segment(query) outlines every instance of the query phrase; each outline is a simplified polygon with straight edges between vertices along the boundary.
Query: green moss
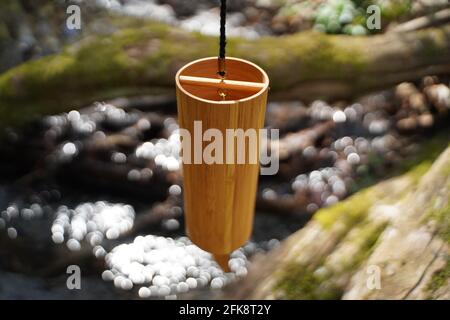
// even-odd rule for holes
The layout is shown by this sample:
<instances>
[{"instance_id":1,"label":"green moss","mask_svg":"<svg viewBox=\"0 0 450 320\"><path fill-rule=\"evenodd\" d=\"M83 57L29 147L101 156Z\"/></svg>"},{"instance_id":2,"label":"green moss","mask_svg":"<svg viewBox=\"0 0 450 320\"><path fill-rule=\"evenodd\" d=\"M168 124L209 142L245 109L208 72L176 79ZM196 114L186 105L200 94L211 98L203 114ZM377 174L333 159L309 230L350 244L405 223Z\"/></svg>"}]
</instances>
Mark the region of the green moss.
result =
<instances>
[{"instance_id":1,"label":"green moss","mask_svg":"<svg viewBox=\"0 0 450 320\"><path fill-rule=\"evenodd\" d=\"M354 268L358 266L369 256L378 240L381 234L385 230L387 223L378 224L371 223L367 223L358 230L357 235L357 240L359 243L360 248L357 254L350 258L351 264L350 262L349 267Z\"/></svg>"},{"instance_id":2,"label":"green moss","mask_svg":"<svg viewBox=\"0 0 450 320\"><path fill-rule=\"evenodd\" d=\"M188 33L164 24L151 22L137 28L124 29L111 36L94 36L64 49L62 53L26 63L16 67L0 75L0 124L16 125L29 120L28 112L17 112L17 110L32 110L32 114L44 115L54 111L59 112L97 100L105 100L104 92L114 93L124 88L133 87L145 89L151 87L165 87L173 91L174 73L186 62L206 56L213 56L217 54L217 39L196 33ZM323 74L336 74L345 79L357 74L364 65L360 47L355 47L324 35L306 32L301 34L277 38L278 45L274 45L274 39L269 37L253 41L234 38L229 40L228 55L242 57L253 61L269 71L273 90L292 87L303 79L320 79ZM293 65L299 66L297 70L292 70Z\"/></svg>"},{"instance_id":3,"label":"green moss","mask_svg":"<svg viewBox=\"0 0 450 320\"><path fill-rule=\"evenodd\" d=\"M365 189L331 207L321 209L314 215L313 219L321 224L325 228L331 228L336 221L338 220L343 223L349 228L364 218L368 210L377 198L378 192L373 186L369 188Z\"/></svg>"},{"instance_id":4,"label":"green moss","mask_svg":"<svg viewBox=\"0 0 450 320\"><path fill-rule=\"evenodd\" d=\"M437 229L440 237L450 245L450 202L447 198L448 203L438 209L433 208L429 210L429 211L425 216L424 222L432 220L436 222L438 227Z\"/></svg>"},{"instance_id":5,"label":"green moss","mask_svg":"<svg viewBox=\"0 0 450 320\"><path fill-rule=\"evenodd\" d=\"M394 1L385 1L381 3L381 12L382 18L391 21L395 20L401 17L406 15L411 12L412 2L411 0L398 0Z\"/></svg>"},{"instance_id":6,"label":"green moss","mask_svg":"<svg viewBox=\"0 0 450 320\"><path fill-rule=\"evenodd\" d=\"M450 259L447 259L447 262L444 268L435 272L431 278L427 286L428 292L432 293L436 291L440 288L447 284L448 281L450 277Z\"/></svg>"},{"instance_id":7,"label":"green moss","mask_svg":"<svg viewBox=\"0 0 450 320\"><path fill-rule=\"evenodd\" d=\"M379 225L367 223L360 228L351 238L345 239L355 244L358 248L358 253L341 262L345 264L341 272L333 275L333 271L321 273L315 272L311 270L311 266L300 265L293 262L289 263L283 270L280 275L274 289L282 293L282 297L288 299L309 299L313 300L320 299L341 299L343 292L343 288L339 286L333 278L346 274L351 274L370 254L381 233L385 229L386 224ZM324 266L325 261L321 261L318 266ZM330 270L334 267L330 265Z\"/></svg>"},{"instance_id":8,"label":"green moss","mask_svg":"<svg viewBox=\"0 0 450 320\"><path fill-rule=\"evenodd\" d=\"M343 293L343 291L336 286L327 284L327 280L325 276L318 276L306 267L291 263L285 267L279 281L278 282L274 289L282 292L283 298L291 300L303 299L312 300L317 300L340 299Z\"/></svg>"},{"instance_id":9,"label":"green moss","mask_svg":"<svg viewBox=\"0 0 450 320\"><path fill-rule=\"evenodd\" d=\"M99 85L104 88L131 79L130 75L136 76L136 71L144 71L146 61L134 59L127 55L127 47L144 45L148 39L157 38L163 38L171 28L161 24L154 23L139 29L125 29L113 36L100 36L87 40L76 46L67 48L60 54L47 57L21 65L0 76L0 88L4 99L13 98L46 96L46 89L50 95L56 93L61 89L97 89ZM83 81L79 81L82 76ZM162 51L158 48L157 52Z\"/></svg>"},{"instance_id":10,"label":"green moss","mask_svg":"<svg viewBox=\"0 0 450 320\"><path fill-rule=\"evenodd\" d=\"M373 250L381 234L385 230L387 223L378 224L365 220L369 209L386 192L378 186L373 186L357 193L345 200L331 207L322 209L314 215L313 219L321 224L325 229L329 229L338 221L345 226L336 245L345 242L350 243L358 248L356 253L346 259L337 270L341 270L337 274L332 271L319 276L314 270L325 265L326 269L333 269L333 266L326 268L326 261L322 261L316 266L301 265L291 262L280 273L275 289L282 293L283 297L289 299L337 299L342 295L342 291L335 279L346 274L350 274L364 262ZM410 169L405 175L414 185L429 169L433 161L448 142L443 144L439 136L422 147L415 158L415 161L422 160L418 164L413 162L404 165ZM434 212L431 216L438 221L442 237L450 242L450 205L445 208ZM408 192L409 187L397 194L396 199L401 198L401 194ZM355 229L353 233L348 233L351 229Z\"/></svg>"},{"instance_id":11,"label":"green moss","mask_svg":"<svg viewBox=\"0 0 450 320\"><path fill-rule=\"evenodd\" d=\"M44 115L53 112L61 112L73 107L81 106L94 100L117 96L125 91L129 92L128 88L133 88L132 92L149 90L145 80L154 83L152 90L168 84L170 75L167 71L163 75L161 61L170 61L171 59L162 60L157 57L152 60L152 52L145 52L148 39L159 38L164 38L164 33L169 32L170 28L165 25L152 23L140 29L126 29L111 37L105 36L87 39L75 46L68 47L61 54L49 56L23 64L0 75L0 124L16 126L30 120L32 115ZM126 49L135 45L144 55L148 55L149 59L134 59ZM155 51L160 56L164 55L164 49L158 47Z\"/></svg>"},{"instance_id":12,"label":"green moss","mask_svg":"<svg viewBox=\"0 0 450 320\"><path fill-rule=\"evenodd\" d=\"M50 110L65 111L69 108L77 107L90 102L86 97L101 101L105 98L102 93L130 87L146 88L156 86L173 90L175 72L185 63L204 56L213 56L217 54L217 38L188 32L156 22L139 22L136 27L122 30L110 36L97 36L86 39L66 49L60 54L25 63L0 75L0 125L16 125L10 122L13 110L18 111L28 104L49 106L42 110L35 107L33 113L44 115ZM271 91L290 90L305 83L328 81L337 86L336 91L349 92L356 92L367 89L368 84L366 80L360 78L365 71L371 58L367 53L368 40L364 37L330 36L314 32L303 32L298 34L274 38L268 37L252 41L238 38L230 39L227 53L231 56L237 56L255 62L268 71L271 81ZM27 120L27 113L21 112L22 117L14 115L15 119Z\"/></svg>"},{"instance_id":13,"label":"green moss","mask_svg":"<svg viewBox=\"0 0 450 320\"><path fill-rule=\"evenodd\" d=\"M348 36L332 36L316 32L307 31L292 35L278 37L275 44L273 37L264 37L255 41L236 39L230 40L229 47L230 55L245 58L256 63L269 72L269 76L271 80L271 90L277 90L283 88L288 88L300 83L304 80L325 80L331 73L334 80L353 80L367 66L365 47L360 39Z\"/></svg>"},{"instance_id":14,"label":"green moss","mask_svg":"<svg viewBox=\"0 0 450 320\"><path fill-rule=\"evenodd\" d=\"M330 229L338 221L344 227L335 246L346 243L356 247L356 252L351 256L340 262L340 266L327 265L327 260L323 259L318 264L310 265L299 264L292 261L282 268L278 276L274 290L280 293L284 299L337 299L341 297L343 291L342 284L338 281L343 277L351 275L367 258L373 250L381 234L386 229L387 223L378 223L366 220L368 211L378 199L388 201L392 195L398 200L403 194L407 194L411 188L407 188L398 191L396 195L385 194L386 190L379 186L373 186L361 191L331 207L321 209L314 215L313 219L326 229ZM416 184L419 180L429 169L433 162L448 144L448 135L444 134L435 137L421 146L414 158L404 163L403 170L407 170L404 176L410 179L410 185ZM431 211L428 217L437 221L441 237L450 244L450 203L443 208ZM445 283L449 276L448 266L434 275L430 287L437 288ZM316 272L320 268L325 268L326 272Z\"/></svg>"}]
</instances>

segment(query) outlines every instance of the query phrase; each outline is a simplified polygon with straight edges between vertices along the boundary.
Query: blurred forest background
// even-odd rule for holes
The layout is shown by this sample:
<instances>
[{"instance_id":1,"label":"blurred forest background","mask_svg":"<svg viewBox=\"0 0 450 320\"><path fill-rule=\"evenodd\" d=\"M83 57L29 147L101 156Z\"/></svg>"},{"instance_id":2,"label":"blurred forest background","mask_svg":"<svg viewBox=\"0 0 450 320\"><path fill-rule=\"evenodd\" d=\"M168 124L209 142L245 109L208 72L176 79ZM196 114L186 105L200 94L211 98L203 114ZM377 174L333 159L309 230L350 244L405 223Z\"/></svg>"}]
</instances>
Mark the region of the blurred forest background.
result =
<instances>
[{"instance_id":1,"label":"blurred forest background","mask_svg":"<svg viewBox=\"0 0 450 320\"><path fill-rule=\"evenodd\" d=\"M227 55L247 59L265 68L271 80L270 102L267 107L266 127L280 129L280 172L275 176L260 176L252 240L231 255L230 273L224 273L206 253L193 246L185 236L174 83L175 72L187 62L218 53L219 3L213 0L98 0L94 1L24 0L0 2L0 299L87 299L182 298L377 299L450 299L450 187L450 5L448 0L228 0ZM81 290L67 290L68 265L80 265L82 272ZM81 7L81 28L72 30L67 27L69 4ZM377 5L381 13L380 30L368 28L368 6ZM379 271L380 288L372 281Z\"/></svg>"}]
</instances>

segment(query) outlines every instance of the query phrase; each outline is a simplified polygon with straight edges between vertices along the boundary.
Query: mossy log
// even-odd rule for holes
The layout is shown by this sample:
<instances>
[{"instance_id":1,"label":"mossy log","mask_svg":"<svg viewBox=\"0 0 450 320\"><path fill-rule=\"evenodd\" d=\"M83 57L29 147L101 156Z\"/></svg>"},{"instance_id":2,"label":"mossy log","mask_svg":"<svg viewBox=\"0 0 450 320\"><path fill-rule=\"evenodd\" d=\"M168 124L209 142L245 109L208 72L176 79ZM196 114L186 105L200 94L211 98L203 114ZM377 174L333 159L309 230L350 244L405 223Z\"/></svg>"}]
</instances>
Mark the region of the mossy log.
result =
<instances>
[{"instance_id":1,"label":"mossy log","mask_svg":"<svg viewBox=\"0 0 450 320\"><path fill-rule=\"evenodd\" d=\"M89 38L65 49L62 53L26 63L10 70L0 76L0 126L21 124L34 116L65 111L71 108L79 107L93 101L119 96L142 94L174 93L174 74L184 64L197 58L217 55L217 38L186 31L159 23L147 23L143 26L125 29L111 36L98 36ZM306 32L280 37L266 37L256 40L247 40L239 38L228 39L227 55L248 59L263 67L271 77L271 97L288 99L299 98L307 101L316 98L348 98L405 81L415 80L427 74L441 74L450 72L450 25L404 33L390 33L369 37L334 36L310 32Z\"/></svg>"},{"instance_id":2,"label":"mossy log","mask_svg":"<svg viewBox=\"0 0 450 320\"><path fill-rule=\"evenodd\" d=\"M256 257L250 268L248 277L228 289L226 298L243 299L427 299L450 299L450 148L447 135L440 142L435 141L422 151L427 155L420 163L401 175L370 187L331 207L319 210L305 227L282 242L281 246L268 254ZM436 151L441 150L442 146L449 146L433 163Z\"/></svg>"}]
</instances>

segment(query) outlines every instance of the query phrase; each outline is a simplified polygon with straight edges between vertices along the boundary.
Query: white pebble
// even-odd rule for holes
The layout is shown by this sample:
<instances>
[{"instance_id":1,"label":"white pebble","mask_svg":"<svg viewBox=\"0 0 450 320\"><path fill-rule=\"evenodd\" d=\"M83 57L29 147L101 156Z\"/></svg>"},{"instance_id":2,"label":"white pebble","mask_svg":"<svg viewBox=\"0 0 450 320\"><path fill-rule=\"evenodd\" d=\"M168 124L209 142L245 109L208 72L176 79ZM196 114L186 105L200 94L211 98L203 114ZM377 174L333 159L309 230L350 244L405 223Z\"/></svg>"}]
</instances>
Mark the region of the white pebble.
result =
<instances>
[{"instance_id":1,"label":"white pebble","mask_svg":"<svg viewBox=\"0 0 450 320\"><path fill-rule=\"evenodd\" d=\"M114 162L120 164L126 163L127 159L126 155L124 153L118 152L116 152L112 154L111 159Z\"/></svg>"},{"instance_id":2,"label":"white pebble","mask_svg":"<svg viewBox=\"0 0 450 320\"><path fill-rule=\"evenodd\" d=\"M93 251L96 258L101 258L105 256L106 255L106 251L103 247L99 246L97 246L93 248Z\"/></svg>"},{"instance_id":3,"label":"white pebble","mask_svg":"<svg viewBox=\"0 0 450 320\"><path fill-rule=\"evenodd\" d=\"M242 277L240 278L247 276L248 270L247 272L247 268L243 267L239 267L237 271L236 269L236 276L238 277Z\"/></svg>"},{"instance_id":4,"label":"white pebble","mask_svg":"<svg viewBox=\"0 0 450 320\"><path fill-rule=\"evenodd\" d=\"M67 242L67 246L69 250L74 251L79 251L81 249L81 245L79 241L75 239L71 239Z\"/></svg>"},{"instance_id":5,"label":"white pebble","mask_svg":"<svg viewBox=\"0 0 450 320\"><path fill-rule=\"evenodd\" d=\"M71 122L75 122L80 120L81 116L79 112L77 110L73 110L68 113L67 117Z\"/></svg>"},{"instance_id":6,"label":"white pebble","mask_svg":"<svg viewBox=\"0 0 450 320\"><path fill-rule=\"evenodd\" d=\"M360 156L356 153L351 153L347 156L347 161L351 164L355 164L353 165L359 164L360 160Z\"/></svg>"},{"instance_id":7,"label":"white pebble","mask_svg":"<svg viewBox=\"0 0 450 320\"><path fill-rule=\"evenodd\" d=\"M194 266L191 266L187 268L187 275L191 277L195 278L199 276L199 272L198 268Z\"/></svg>"},{"instance_id":8,"label":"white pebble","mask_svg":"<svg viewBox=\"0 0 450 320\"><path fill-rule=\"evenodd\" d=\"M333 115L333 121L337 123L342 123L346 121L346 114L342 111L338 110L340 111L336 111Z\"/></svg>"},{"instance_id":9,"label":"white pebble","mask_svg":"<svg viewBox=\"0 0 450 320\"><path fill-rule=\"evenodd\" d=\"M114 286L117 288L122 288L122 282L126 279L122 276L118 276L114 278Z\"/></svg>"},{"instance_id":10,"label":"white pebble","mask_svg":"<svg viewBox=\"0 0 450 320\"><path fill-rule=\"evenodd\" d=\"M69 142L65 144L64 145L62 149L62 150L65 155L72 156L76 154L77 152L77 148L74 143L70 142Z\"/></svg>"},{"instance_id":11,"label":"white pebble","mask_svg":"<svg viewBox=\"0 0 450 320\"><path fill-rule=\"evenodd\" d=\"M123 280L122 280L121 284L121 288L124 290L131 290L133 287L133 282L129 279L125 279Z\"/></svg>"},{"instance_id":12,"label":"white pebble","mask_svg":"<svg viewBox=\"0 0 450 320\"><path fill-rule=\"evenodd\" d=\"M18 234L16 229L12 227L8 228L7 231L8 237L12 239L16 239Z\"/></svg>"},{"instance_id":13,"label":"white pebble","mask_svg":"<svg viewBox=\"0 0 450 320\"><path fill-rule=\"evenodd\" d=\"M176 298L176 294L183 294L192 289L207 287L218 289L222 288L230 282L247 275L247 259L245 251L252 252L260 250L255 243L249 242L246 246L233 252L229 265L233 272L225 274L219 267L210 254L197 247L186 237L175 239L158 236L149 235L136 237L132 243L119 245L114 248L105 257L105 261L110 269L104 276L105 280L115 277L114 282L116 287L123 289L130 290L130 286L146 283L152 284L147 288L140 288L139 296L167 297L167 299Z\"/></svg>"},{"instance_id":14,"label":"white pebble","mask_svg":"<svg viewBox=\"0 0 450 320\"><path fill-rule=\"evenodd\" d=\"M169 194L175 196L177 196L181 194L182 190L180 186L178 185L173 185L169 187Z\"/></svg>"},{"instance_id":15,"label":"white pebble","mask_svg":"<svg viewBox=\"0 0 450 320\"><path fill-rule=\"evenodd\" d=\"M130 276L129 275L131 281L135 284L141 284L145 283L146 279L146 278L142 273L134 272L135 273L131 273Z\"/></svg>"},{"instance_id":16,"label":"white pebble","mask_svg":"<svg viewBox=\"0 0 450 320\"><path fill-rule=\"evenodd\" d=\"M139 297L142 298L147 298L151 296L151 290L147 287L141 287L138 292Z\"/></svg>"},{"instance_id":17,"label":"white pebble","mask_svg":"<svg viewBox=\"0 0 450 320\"><path fill-rule=\"evenodd\" d=\"M118 230L114 228L111 228L106 231L106 235L107 239L117 239L119 236L119 232Z\"/></svg>"},{"instance_id":18,"label":"white pebble","mask_svg":"<svg viewBox=\"0 0 450 320\"><path fill-rule=\"evenodd\" d=\"M151 282L153 278L154 272L154 270L149 266L145 266L143 270L142 269L142 273L145 278L145 282Z\"/></svg>"},{"instance_id":19,"label":"white pebble","mask_svg":"<svg viewBox=\"0 0 450 320\"><path fill-rule=\"evenodd\" d=\"M52 234L52 239L55 244L60 244L64 242L64 238L63 233L59 232L56 232Z\"/></svg>"},{"instance_id":20,"label":"white pebble","mask_svg":"<svg viewBox=\"0 0 450 320\"><path fill-rule=\"evenodd\" d=\"M211 285L210 285L212 289L220 289L222 288L224 284L222 279L220 278L215 278L211 281Z\"/></svg>"},{"instance_id":21,"label":"white pebble","mask_svg":"<svg viewBox=\"0 0 450 320\"><path fill-rule=\"evenodd\" d=\"M170 295L170 287L166 285L163 285L159 287L158 295L159 294L161 296L165 296Z\"/></svg>"},{"instance_id":22,"label":"white pebble","mask_svg":"<svg viewBox=\"0 0 450 320\"><path fill-rule=\"evenodd\" d=\"M111 281L115 278L114 277L113 273L109 270L105 270L102 274L102 279L105 281Z\"/></svg>"},{"instance_id":23,"label":"white pebble","mask_svg":"<svg viewBox=\"0 0 450 320\"><path fill-rule=\"evenodd\" d=\"M151 285L149 288L151 295L152 296L158 296L158 293L159 287L155 286L156 285Z\"/></svg>"},{"instance_id":24,"label":"white pebble","mask_svg":"<svg viewBox=\"0 0 450 320\"><path fill-rule=\"evenodd\" d=\"M178 282L177 288L177 292L180 293L185 293L189 291L189 285L185 282L180 282L179 284Z\"/></svg>"},{"instance_id":25,"label":"white pebble","mask_svg":"<svg viewBox=\"0 0 450 320\"><path fill-rule=\"evenodd\" d=\"M197 281L193 278L189 277L191 278L187 278L186 281L186 282L189 287L189 288L194 289L197 287Z\"/></svg>"},{"instance_id":26,"label":"white pebble","mask_svg":"<svg viewBox=\"0 0 450 320\"><path fill-rule=\"evenodd\" d=\"M163 224L166 229L170 231L172 231L176 230L180 227L180 223L175 219L169 219L165 221L164 220Z\"/></svg>"},{"instance_id":27,"label":"white pebble","mask_svg":"<svg viewBox=\"0 0 450 320\"><path fill-rule=\"evenodd\" d=\"M178 160L174 157L171 156L167 158L165 163L167 170L171 171L175 171L179 169L180 167Z\"/></svg>"},{"instance_id":28,"label":"white pebble","mask_svg":"<svg viewBox=\"0 0 450 320\"><path fill-rule=\"evenodd\" d=\"M128 180L132 181L136 181L140 180L141 176L141 175L140 171L136 169L131 169L133 170L130 170L127 176Z\"/></svg>"},{"instance_id":29,"label":"white pebble","mask_svg":"<svg viewBox=\"0 0 450 320\"><path fill-rule=\"evenodd\" d=\"M169 279L163 276L158 275L153 278L152 283L157 286L161 286L169 284Z\"/></svg>"},{"instance_id":30,"label":"white pebble","mask_svg":"<svg viewBox=\"0 0 450 320\"><path fill-rule=\"evenodd\" d=\"M208 278L204 277L201 276L196 279L198 286L199 287L203 287L207 285L209 281Z\"/></svg>"}]
</instances>

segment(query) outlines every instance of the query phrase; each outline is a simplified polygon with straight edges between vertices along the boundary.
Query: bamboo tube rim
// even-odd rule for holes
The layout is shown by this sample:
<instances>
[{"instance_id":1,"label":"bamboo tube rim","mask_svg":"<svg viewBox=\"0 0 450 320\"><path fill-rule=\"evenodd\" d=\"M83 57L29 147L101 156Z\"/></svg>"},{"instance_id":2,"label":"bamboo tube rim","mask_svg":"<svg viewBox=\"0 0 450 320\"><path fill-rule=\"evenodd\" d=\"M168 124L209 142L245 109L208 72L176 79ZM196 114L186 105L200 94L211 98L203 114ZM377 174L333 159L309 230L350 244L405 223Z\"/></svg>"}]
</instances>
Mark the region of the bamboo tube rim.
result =
<instances>
[{"instance_id":1,"label":"bamboo tube rim","mask_svg":"<svg viewBox=\"0 0 450 320\"><path fill-rule=\"evenodd\" d=\"M262 88L255 93L247 97L241 99L233 100L225 100L221 101L205 99L195 95L191 93L183 87L180 77L183 71L187 68L197 63L209 60L217 60L217 57L209 57L195 60L187 64L180 68L175 77L176 84L179 89L185 94L190 97L197 100L211 104L225 105L230 104L235 104L235 103L248 101L253 99L259 95L263 92L268 89L269 85L269 77L263 69L257 65L247 60L231 57L226 57L226 60L232 60L244 63L249 65L253 67L258 70L261 74L263 78L262 84Z\"/></svg>"},{"instance_id":2,"label":"bamboo tube rim","mask_svg":"<svg viewBox=\"0 0 450 320\"><path fill-rule=\"evenodd\" d=\"M212 87L220 89L233 89L243 91L253 92L257 93L264 87L264 83L232 80L216 78L199 77L191 76L186 76L180 75L179 78L181 84L189 84L208 87Z\"/></svg>"}]
</instances>

